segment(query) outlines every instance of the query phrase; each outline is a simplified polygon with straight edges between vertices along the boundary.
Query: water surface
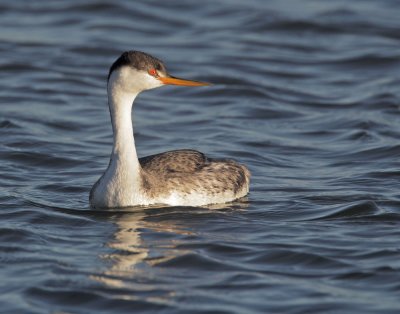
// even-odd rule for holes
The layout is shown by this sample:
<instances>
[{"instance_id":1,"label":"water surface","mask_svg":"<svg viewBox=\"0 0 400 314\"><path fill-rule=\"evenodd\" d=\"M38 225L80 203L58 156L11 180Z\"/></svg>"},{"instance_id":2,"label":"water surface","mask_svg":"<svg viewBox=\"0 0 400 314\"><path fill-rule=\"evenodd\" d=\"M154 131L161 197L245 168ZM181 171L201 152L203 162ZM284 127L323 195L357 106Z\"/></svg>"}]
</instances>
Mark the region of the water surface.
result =
<instances>
[{"instance_id":1,"label":"water surface","mask_svg":"<svg viewBox=\"0 0 400 314\"><path fill-rule=\"evenodd\" d=\"M400 309L400 161L400 36L399 3L395 1L246 1L167 2L79 1L65 2L44 1L36 2L3 1L0 6L0 139L0 305L5 313L239 313L398 313ZM140 156L181 148L197 149L213 157L230 157L245 163L252 172L251 192L247 199L218 207L202 208L182 207L96 211L88 208L88 192L107 165L112 143L112 137L105 91L108 68L121 52L130 49L141 50L162 58L173 75L215 83L211 88L166 87L141 94L134 108L134 124L137 148Z\"/></svg>"}]
</instances>

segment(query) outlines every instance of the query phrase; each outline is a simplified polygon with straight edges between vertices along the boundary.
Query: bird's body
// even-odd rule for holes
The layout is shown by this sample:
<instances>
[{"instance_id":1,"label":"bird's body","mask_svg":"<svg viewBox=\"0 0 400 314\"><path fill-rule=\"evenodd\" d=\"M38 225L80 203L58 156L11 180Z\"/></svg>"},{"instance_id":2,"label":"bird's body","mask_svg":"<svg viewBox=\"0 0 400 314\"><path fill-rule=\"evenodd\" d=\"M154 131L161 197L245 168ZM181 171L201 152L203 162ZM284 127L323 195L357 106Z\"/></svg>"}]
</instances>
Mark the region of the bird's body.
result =
<instances>
[{"instance_id":1,"label":"bird's body","mask_svg":"<svg viewBox=\"0 0 400 314\"><path fill-rule=\"evenodd\" d=\"M141 91L168 84L192 86L208 85L203 83L178 79L168 75L161 61L141 52L131 51L125 53L112 65L109 75L108 87L109 105L113 128L114 138L113 150L107 170L92 188L90 195L90 205L95 208L109 208L159 204L178 206L198 206L229 202L244 196L248 193L250 174L246 167L231 160L210 159L200 152L193 150L176 150L145 157L139 159L136 152L131 116L132 105L135 98Z\"/></svg>"}]
</instances>

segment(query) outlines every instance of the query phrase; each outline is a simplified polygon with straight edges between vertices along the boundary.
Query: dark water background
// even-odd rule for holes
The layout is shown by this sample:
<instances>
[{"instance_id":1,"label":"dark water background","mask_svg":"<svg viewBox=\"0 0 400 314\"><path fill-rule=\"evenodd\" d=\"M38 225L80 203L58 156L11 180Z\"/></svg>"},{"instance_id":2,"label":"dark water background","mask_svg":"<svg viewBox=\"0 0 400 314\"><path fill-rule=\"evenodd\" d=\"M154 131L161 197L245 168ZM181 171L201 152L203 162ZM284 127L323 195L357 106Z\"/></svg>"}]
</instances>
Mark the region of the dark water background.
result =
<instances>
[{"instance_id":1,"label":"dark water background","mask_svg":"<svg viewBox=\"0 0 400 314\"><path fill-rule=\"evenodd\" d=\"M262 1L73 1L1 1L0 8L0 307L2 313L353 313L400 313L400 1ZM181 148L194 148L213 156L234 158L248 165L253 175L249 200L216 208L157 208L109 212L89 210L88 192L107 165L112 139L105 87L108 67L121 52L130 49L146 51L164 60L171 73L179 76L212 82L214 86L207 88L167 87L141 94L134 109L136 140L140 156Z\"/></svg>"}]
</instances>

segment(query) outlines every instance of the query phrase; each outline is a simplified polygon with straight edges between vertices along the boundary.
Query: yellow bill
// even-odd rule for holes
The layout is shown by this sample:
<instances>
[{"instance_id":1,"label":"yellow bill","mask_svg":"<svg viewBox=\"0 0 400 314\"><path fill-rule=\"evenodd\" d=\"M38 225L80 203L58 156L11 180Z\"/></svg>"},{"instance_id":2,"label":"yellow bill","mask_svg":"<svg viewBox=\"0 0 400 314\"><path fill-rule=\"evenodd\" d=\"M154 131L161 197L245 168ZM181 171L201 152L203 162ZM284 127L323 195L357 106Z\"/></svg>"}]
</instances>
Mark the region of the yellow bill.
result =
<instances>
[{"instance_id":1,"label":"yellow bill","mask_svg":"<svg viewBox=\"0 0 400 314\"><path fill-rule=\"evenodd\" d=\"M183 79L178 78L170 76L168 77L158 77L158 78L163 84L170 85L190 86L205 86L212 85L209 83L196 81Z\"/></svg>"}]
</instances>

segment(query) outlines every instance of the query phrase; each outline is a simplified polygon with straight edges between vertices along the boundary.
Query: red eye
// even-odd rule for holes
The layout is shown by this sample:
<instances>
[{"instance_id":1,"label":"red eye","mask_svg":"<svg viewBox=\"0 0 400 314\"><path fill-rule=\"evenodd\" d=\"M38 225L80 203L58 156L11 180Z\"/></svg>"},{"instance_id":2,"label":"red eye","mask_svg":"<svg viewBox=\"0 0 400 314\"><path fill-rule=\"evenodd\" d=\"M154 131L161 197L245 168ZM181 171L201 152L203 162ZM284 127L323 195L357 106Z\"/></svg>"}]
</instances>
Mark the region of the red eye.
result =
<instances>
[{"instance_id":1,"label":"red eye","mask_svg":"<svg viewBox=\"0 0 400 314\"><path fill-rule=\"evenodd\" d=\"M150 75L155 76L157 75L157 71L154 69L150 69L148 72Z\"/></svg>"}]
</instances>

